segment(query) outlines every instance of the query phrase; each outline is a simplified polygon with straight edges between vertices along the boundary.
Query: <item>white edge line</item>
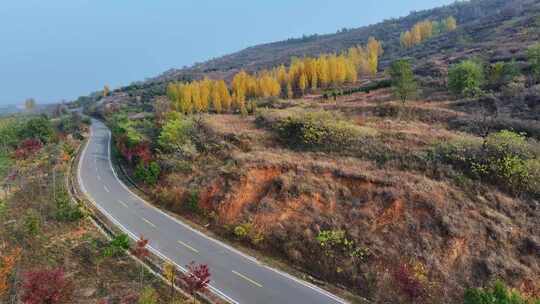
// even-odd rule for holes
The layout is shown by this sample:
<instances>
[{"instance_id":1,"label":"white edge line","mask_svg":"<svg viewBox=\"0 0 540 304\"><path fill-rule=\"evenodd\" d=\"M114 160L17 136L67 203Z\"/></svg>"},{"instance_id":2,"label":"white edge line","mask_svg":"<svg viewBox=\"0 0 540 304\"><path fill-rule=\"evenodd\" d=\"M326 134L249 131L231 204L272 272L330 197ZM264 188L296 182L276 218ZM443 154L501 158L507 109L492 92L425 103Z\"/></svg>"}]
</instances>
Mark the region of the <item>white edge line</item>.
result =
<instances>
[{"instance_id":1,"label":"white edge line","mask_svg":"<svg viewBox=\"0 0 540 304\"><path fill-rule=\"evenodd\" d=\"M182 222L176 218L149 203L130 190L118 177L117 174L112 165L111 154L111 149L112 135L111 131L107 128L109 140L108 143L108 159L110 168L117 180L125 190L129 192L133 196L160 213L179 224L206 239L212 241L233 252L257 264L261 264L256 258L249 256L242 252L218 240L211 238L203 233ZM348 302L319 287L279 270L263 264L262 265L266 268L299 284L318 292L342 304L348 304ZM232 302L238 304L238 302L233 300L214 287L208 286L211 290L228 300L232 300ZM160 253L156 251L155 254L173 263L181 269L185 269ZM82 161L82 157L79 163L79 183L81 186L83 191L88 195L85 190L80 178L80 170ZM90 141L89 140L87 145L83 151L83 158ZM133 236L134 240L138 240L138 237ZM90 132L92 135L92 130L90 127ZM111 214L107 215L112 218ZM124 227L120 224L121 227Z\"/></svg>"},{"instance_id":2,"label":"white edge line","mask_svg":"<svg viewBox=\"0 0 540 304\"><path fill-rule=\"evenodd\" d=\"M192 251L196 253L199 253L199 251L193 247L180 240L178 240L178 242L181 246L182 245Z\"/></svg>"},{"instance_id":3,"label":"white edge line","mask_svg":"<svg viewBox=\"0 0 540 304\"><path fill-rule=\"evenodd\" d=\"M250 283L256 286L257 287L262 288L263 286L259 283L250 278L243 274L234 270L232 270L232 273L236 275Z\"/></svg>"}]
</instances>

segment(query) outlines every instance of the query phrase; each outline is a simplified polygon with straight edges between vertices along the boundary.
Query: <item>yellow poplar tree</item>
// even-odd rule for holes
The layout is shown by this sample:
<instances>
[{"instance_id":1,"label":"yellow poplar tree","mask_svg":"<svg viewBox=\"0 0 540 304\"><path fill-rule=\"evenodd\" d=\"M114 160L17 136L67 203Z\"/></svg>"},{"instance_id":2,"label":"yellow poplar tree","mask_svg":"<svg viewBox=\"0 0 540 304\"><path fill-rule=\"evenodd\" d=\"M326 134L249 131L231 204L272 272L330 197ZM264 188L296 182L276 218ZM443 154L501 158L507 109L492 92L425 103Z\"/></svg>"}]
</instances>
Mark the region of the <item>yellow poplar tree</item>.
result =
<instances>
[{"instance_id":1,"label":"yellow poplar tree","mask_svg":"<svg viewBox=\"0 0 540 304\"><path fill-rule=\"evenodd\" d=\"M209 108L211 88L210 85L211 87L210 79L209 81L206 77L203 81L199 82L200 95L201 103L201 112L208 112Z\"/></svg>"},{"instance_id":2,"label":"yellow poplar tree","mask_svg":"<svg viewBox=\"0 0 540 304\"><path fill-rule=\"evenodd\" d=\"M219 88L218 83L215 83L213 87L212 86L211 98L212 102L212 106L216 113L220 114L223 110L222 99Z\"/></svg>"},{"instance_id":3,"label":"yellow poplar tree","mask_svg":"<svg viewBox=\"0 0 540 304\"><path fill-rule=\"evenodd\" d=\"M308 83L306 74L304 73L302 73L299 78L298 83L298 87L301 93L304 94L307 87L307 83Z\"/></svg>"},{"instance_id":4,"label":"yellow poplar tree","mask_svg":"<svg viewBox=\"0 0 540 304\"><path fill-rule=\"evenodd\" d=\"M193 83L189 85L192 87L192 98L193 108L196 113L198 113L202 112L203 107L201 93L201 87L199 83L200 82L193 82Z\"/></svg>"},{"instance_id":5,"label":"yellow poplar tree","mask_svg":"<svg viewBox=\"0 0 540 304\"><path fill-rule=\"evenodd\" d=\"M328 56L323 56L321 57L320 58L318 67L319 69L318 74L321 87L327 87L330 82L330 76L329 69Z\"/></svg>"},{"instance_id":6,"label":"yellow poplar tree","mask_svg":"<svg viewBox=\"0 0 540 304\"><path fill-rule=\"evenodd\" d=\"M449 17L445 19L444 23L445 25L445 29L448 31L452 31L456 30L457 26L457 22L455 18L453 16L449 16Z\"/></svg>"},{"instance_id":7,"label":"yellow poplar tree","mask_svg":"<svg viewBox=\"0 0 540 304\"><path fill-rule=\"evenodd\" d=\"M221 102L223 107L225 111L230 111L231 109L231 96L228 89L226 84L225 81L221 80L217 82L217 90L219 93Z\"/></svg>"},{"instance_id":8,"label":"yellow poplar tree","mask_svg":"<svg viewBox=\"0 0 540 304\"><path fill-rule=\"evenodd\" d=\"M232 88L234 97L234 101L237 108L240 109L243 104L245 106L247 87L248 86L247 81L247 73L243 70L242 70L234 76L232 83Z\"/></svg>"},{"instance_id":9,"label":"yellow poplar tree","mask_svg":"<svg viewBox=\"0 0 540 304\"><path fill-rule=\"evenodd\" d=\"M383 55L383 51L381 43L371 36L368 40L367 48L368 58L369 71L371 75L375 75L377 73L378 67L379 56Z\"/></svg>"}]
</instances>

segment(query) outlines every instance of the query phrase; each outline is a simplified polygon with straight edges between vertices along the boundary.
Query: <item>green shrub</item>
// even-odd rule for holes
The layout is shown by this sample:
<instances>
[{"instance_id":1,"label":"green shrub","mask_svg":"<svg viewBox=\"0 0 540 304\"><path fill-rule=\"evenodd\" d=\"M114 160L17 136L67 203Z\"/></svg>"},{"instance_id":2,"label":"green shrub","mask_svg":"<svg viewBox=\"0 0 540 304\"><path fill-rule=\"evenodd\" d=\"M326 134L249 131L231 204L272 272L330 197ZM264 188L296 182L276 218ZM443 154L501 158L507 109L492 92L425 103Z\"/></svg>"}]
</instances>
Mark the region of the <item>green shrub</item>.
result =
<instances>
[{"instance_id":1,"label":"green shrub","mask_svg":"<svg viewBox=\"0 0 540 304\"><path fill-rule=\"evenodd\" d=\"M157 304L158 302L158 295L156 291L153 288L149 287L145 287L141 292L139 296L138 304Z\"/></svg>"},{"instance_id":2,"label":"green shrub","mask_svg":"<svg viewBox=\"0 0 540 304\"><path fill-rule=\"evenodd\" d=\"M288 117L278 122L276 129L282 141L289 146L294 148L318 150L339 150L348 149L358 143L363 137L372 136L376 133L374 130L357 126L330 112L312 112Z\"/></svg>"},{"instance_id":3,"label":"green shrub","mask_svg":"<svg viewBox=\"0 0 540 304\"><path fill-rule=\"evenodd\" d=\"M76 221L83 217L83 214L79 208L79 207L75 205L71 202L68 194L64 192L60 192L62 193L57 194L56 201L55 200L56 206L56 216L57 220L62 221Z\"/></svg>"},{"instance_id":4,"label":"green shrub","mask_svg":"<svg viewBox=\"0 0 540 304\"><path fill-rule=\"evenodd\" d=\"M130 247L129 237L125 234L120 234L116 236L115 236L104 249L103 252L103 256L108 257L114 257L123 255Z\"/></svg>"},{"instance_id":5,"label":"green shrub","mask_svg":"<svg viewBox=\"0 0 540 304\"><path fill-rule=\"evenodd\" d=\"M496 281L493 285L487 288L475 288L466 290L464 297L464 304L540 304L540 299L528 299L522 296L519 292L511 290L501 281Z\"/></svg>"},{"instance_id":6,"label":"green shrub","mask_svg":"<svg viewBox=\"0 0 540 304\"><path fill-rule=\"evenodd\" d=\"M234 234L236 238L240 239L244 239L250 234L252 226L250 223L244 223L246 224L239 225L234 228Z\"/></svg>"},{"instance_id":7,"label":"green shrub","mask_svg":"<svg viewBox=\"0 0 540 304\"><path fill-rule=\"evenodd\" d=\"M40 117L33 118L27 121L22 127L19 131L19 138L24 139L28 138L39 139L43 143L47 143L51 141L54 135L54 130L50 121L46 116L38 116Z\"/></svg>"},{"instance_id":8,"label":"green shrub","mask_svg":"<svg viewBox=\"0 0 540 304\"><path fill-rule=\"evenodd\" d=\"M512 61L508 63L502 62L497 62L493 64L488 67L487 78L489 85L496 88L503 86L512 82L520 73L519 69L515 61Z\"/></svg>"},{"instance_id":9,"label":"green shrub","mask_svg":"<svg viewBox=\"0 0 540 304\"><path fill-rule=\"evenodd\" d=\"M458 64L451 66L448 73L448 84L449 88L454 94L472 97L478 95L481 91L481 87L484 81L484 75L483 66L478 62L471 60L465 60Z\"/></svg>"},{"instance_id":10,"label":"green shrub","mask_svg":"<svg viewBox=\"0 0 540 304\"><path fill-rule=\"evenodd\" d=\"M540 43L539 43L532 45L528 48L527 53L528 60L531 66L531 72L533 76L537 81L540 80Z\"/></svg>"},{"instance_id":11,"label":"green shrub","mask_svg":"<svg viewBox=\"0 0 540 304\"><path fill-rule=\"evenodd\" d=\"M26 212L23 223L25 228L26 232L27 233L32 236L35 236L40 233L41 229L41 220L40 216L35 210L31 209Z\"/></svg>"},{"instance_id":12,"label":"green shrub","mask_svg":"<svg viewBox=\"0 0 540 304\"><path fill-rule=\"evenodd\" d=\"M368 251L366 248L358 247L354 241L347 238L345 231L341 230L325 230L320 232L316 238L320 246L324 251L325 255L331 257L335 257L339 253L347 255L352 258L358 259L362 262L368 255Z\"/></svg>"},{"instance_id":13,"label":"green shrub","mask_svg":"<svg viewBox=\"0 0 540 304\"><path fill-rule=\"evenodd\" d=\"M163 151L169 153L175 152L179 152L185 154L193 150L193 144L191 139L193 134L194 128L194 123L191 118L181 117L176 117L176 118L168 120L163 127L159 136L158 142Z\"/></svg>"},{"instance_id":14,"label":"green shrub","mask_svg":"<svg viewBox=\"0 0 540 304\"><path fill-rule=\"evenodd\" d=\"M193 213L197 213L200 211L199 204L199 199L200 201L199 195L199 191L195 190L191 190L187 195L187 196L184 202L184 208L189 212Z\"/></svg>"},{"instance_id":15,"label":"green shrub","mask_svg":"<svg viewBox=\"0 0 540 304\"><path fill-rule=\"evenodd\" d=\"M4 201L0 199L0 218L1 218L6 214L7 210L7 205Z\"/></svg>"},{"instance_id":16,"label":"green shrub","mask_svg":"<svg viewBox=\"0 0 540 304\"><path fill-rule=\"evenodd\" d=\"M136 179L145 183L149 185L155 185L158 181L161 170L159 164L158 166L157 162L153 161L146 165L142 162L139 163L136 168L134 174Z\"/></svg>"},{"instance_id":17,"label":"green shrub","mask_svg":"<svg viewBox=\"0 0 540 304\"><path fill-rule=\"evenodd\" d=\"M516 193L524 191L534 194L540 194L540 189L538 186L540 183L540 147L537 142L522 135L510 131L504 130L499 132L490 134L484 141L474 140L462 140L440 145L435 150L435 157L443 161L451 164L467 173L473 177L482 179L500 185L509 190Z\"/></svg>"}]
</instances>

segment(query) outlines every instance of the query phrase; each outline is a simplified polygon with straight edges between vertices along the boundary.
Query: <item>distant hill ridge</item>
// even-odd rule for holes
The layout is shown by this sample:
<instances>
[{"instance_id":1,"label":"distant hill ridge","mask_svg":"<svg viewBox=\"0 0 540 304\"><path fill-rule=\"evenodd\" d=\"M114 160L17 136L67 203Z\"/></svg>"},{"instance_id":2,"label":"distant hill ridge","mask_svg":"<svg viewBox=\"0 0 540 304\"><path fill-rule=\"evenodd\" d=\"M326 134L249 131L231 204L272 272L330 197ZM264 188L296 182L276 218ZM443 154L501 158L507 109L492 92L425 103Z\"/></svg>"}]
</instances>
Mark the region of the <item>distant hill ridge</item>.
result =
<instances>
[{"instance_id":1,"label":"distant hill ridge","mask_svg":"<svg viewBox=\"0 0 540 304\"><path fill-rule=\"evenodd\" d=\"M313 56L323 53L340 51L359 44L365 44L371 35L384 42L385 54L382 61L412 52L415 48L408 50L401 49L399 39L401 32L411 27L417 22L427 19L438 20L452 15L457 19L459 27L467 27L479 22L486 17L499 16L503 14L513 15L538 2L519 0L512 1L502 0L475 0L473 1L461 2L437 8L415 12L405 17L386 20L379 23L354 29L350 29L333 34L304 36L304 38L291 39L249 47L243 50L182 69L172 69L150 81L166 81L182 79L185 75L197 75L201 73L215 73L237 70L242 68L251 71L274 66L283 63L288 63L293 56Z\"/></svg>"}]
</instances>

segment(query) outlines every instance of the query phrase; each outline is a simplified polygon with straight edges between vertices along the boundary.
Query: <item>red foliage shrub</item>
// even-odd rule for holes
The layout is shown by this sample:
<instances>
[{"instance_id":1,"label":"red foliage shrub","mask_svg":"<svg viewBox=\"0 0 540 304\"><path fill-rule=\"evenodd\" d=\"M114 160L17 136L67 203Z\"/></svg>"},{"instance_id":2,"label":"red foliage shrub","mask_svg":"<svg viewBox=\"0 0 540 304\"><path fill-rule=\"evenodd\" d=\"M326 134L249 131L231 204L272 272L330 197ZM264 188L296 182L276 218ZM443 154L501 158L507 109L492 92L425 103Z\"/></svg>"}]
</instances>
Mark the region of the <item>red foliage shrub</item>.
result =
<instances>
[{"instance_id":1,"label":"red foliage shrub","mask_svg":"<svg viewBox=\"0 0 540 304\"><path fill-rule=\"evenodd\" d=\"M46 304L71 303L72 293L72 284L65 276L64 271L60 269L53 269L51 270L41 270L28 272L24 274L23 285L23 294L22 299L24 304Z\"/></svg>"},{"instance_id":2,"label":"red foliage shrub","mask_svg":"<svg viewBox=\"0 0 540 304\"><path fill-rule=\"evenodd\" d=\"M39 151L43 146L43 145L39 139L24 139L19 145L15 152L15 157L18 159L25 159L33 155Z\"/></svg>"},{"instance_id":3,"label":"red foliage shrub","mask_svg":"<svg viewBox=\"0 0 540 304\"><path fill-rule=\"evenodd\" d=\"M141 236L139 240L136 242L134 247L132 250L133 255L134 255L140 259L143 259L149 256L150 253L148 249L146 248L149 242L149 241L142 236Z\"/></svg>"},{"instance_id":4,"label":"red foliage shrub","mask_svg":"<svg viewBox=\"0 0 540 304\"><path fill-rule=\"evenodd\" d=\"M123 296L120 302L122 304L134 304L138 303L139 299L139 295L137 294L131 293L127 295Z\"/></svg>"},{"instance_id":5,"label":"red foliage shrub","mask_svg":"<svg viewBox=\"0 0 540 304\"><path fill-rule=\"evenodd\" d=\"M200 291L204 291L208 286L210 282L210 278L211 274L210 275L209 267L205 264L200 264L196 265L193 261L190 265L187 265L188 271L187 273L183 275L181 279L185 284L189 292L193 294Z\"/></svg>"},{"instance_id":6,"label":"red foliage shrub","mask_svg":"<svg viewBox=\"0 0 540 304\"><path fill-rule=\"evenodd\" d=\"M393 278L396 285L400 292L407 297L412 301L418 299L424 295L426 290L424 285L419 279L415 277L414 273L410 266L406 264L401 264L393 273Z\"/></svg>"},{"instance_id":7,"label":"red foliage shrub","mask_svg":"<svg viewBox=\"0 0 540 304\"><path fill-rule=\"evenodd\" d=\"M142 142L137 144L132 147L126 144L126 140L123 136L117 139L117 147L123 157L131 163L137 163L142 161L145 165L149 163L152 159L152 153L150 148L150 144L147 142Z\"/></svg>"}]
</instances>

